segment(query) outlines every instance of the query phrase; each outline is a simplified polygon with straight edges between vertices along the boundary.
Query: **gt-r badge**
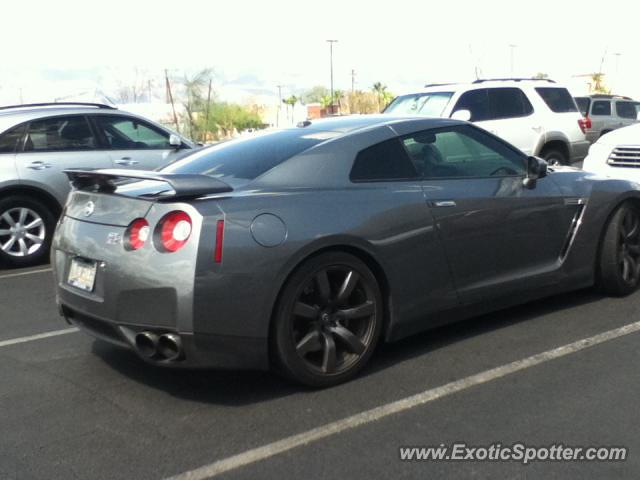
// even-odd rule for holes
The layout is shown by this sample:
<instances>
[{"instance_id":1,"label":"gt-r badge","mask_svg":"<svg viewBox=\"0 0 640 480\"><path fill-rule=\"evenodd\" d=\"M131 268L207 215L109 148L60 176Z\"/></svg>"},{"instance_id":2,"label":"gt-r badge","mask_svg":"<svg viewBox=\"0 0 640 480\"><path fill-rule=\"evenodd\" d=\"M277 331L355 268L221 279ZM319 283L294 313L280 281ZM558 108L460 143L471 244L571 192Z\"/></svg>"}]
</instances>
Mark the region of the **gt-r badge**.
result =
<instances>
[{"instance_id":1,"label":"gt-r badge","mask_svg":"<svg viewBox=\"0 0 640 480\"><path fill-rule=\"evenodd\" d=\"M109 245L117 245L121 243L122 243L122 237L119 233L115 232L109 232L107 236L106 244Z\"/></svg>"}]
</instances>

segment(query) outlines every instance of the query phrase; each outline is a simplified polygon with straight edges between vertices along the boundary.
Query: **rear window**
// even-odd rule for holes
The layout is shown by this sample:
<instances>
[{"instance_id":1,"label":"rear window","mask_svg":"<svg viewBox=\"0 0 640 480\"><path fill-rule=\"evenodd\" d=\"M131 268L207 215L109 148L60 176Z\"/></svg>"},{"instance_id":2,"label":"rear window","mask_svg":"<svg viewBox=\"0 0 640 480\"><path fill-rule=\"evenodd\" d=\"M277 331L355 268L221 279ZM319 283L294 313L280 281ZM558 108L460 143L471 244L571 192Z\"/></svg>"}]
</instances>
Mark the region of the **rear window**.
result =
<instances>
[{"instance_id":1,"label":"rear window","mask_svg":"<svg viewBox=\"0 0 640 480\"><path fill-rule=\"evenodd\" d=\"M634 102L616 102L616 112L619 117L629 119L637 119L637 112L636 107Z\"/></svg>"},{"instance_id":2,"label":"rear window","mask_svg":"<svg viewBox=\"0 0 640 480\"><path fill-rule=\"evenodd\" d=\"M359 152L356 158L350 175L350 179L355 182L362 181L372 181L395 180L409 179L417 177L417 172L399 140L394 138L369 147Z\"/></svg>"},{"instance_id":3,"label":"rear window","mask_svg":"<svg viewBox=\"0 0 640 480\"><path fill-rule=\"evenodd\" d=\"M550 87L540 87L535 89L540 96L551 110L556 113L577 112L578 110L575 101L566 88Z\"/></svg>"},{"instance_id":4,"label":"rear window","mask_svg":"<svg viewBox=\"0 0 640 480\"><path fill-rule=\"evenodd\" d=\"M160 171L168 173L203 174L222 179L233 186L251 181L271 169L292 157L338 134L331 132L311 132L300 129L279 130L231 140L197 151L166 166Z\"/></svg>"},{"instance_id":5,"label":"rear window","mask_svg":"<svg viewBox=\"0 0 640 480\"><path fill-rule=\"evenodd\" d=\"M435 117L441 117L454 92L431 92L429 93L415 94L402 96L398 97L386 108L384 113L391 114L417 114Z\"/></svg>"},{"instance_id":6,"label":"rear window","mask_svg":"<svg viewBox=\"0 0 640 480\"><path fill-rule=\"evenodd\" d=\"M25 125L21 125L9 130L1 135L0 136L0 153L12 153L16 151L18 145L18 141L22 138L23 132L24 134Z\"/></svg>"},{"instance_id":7,"label":"rear window","mask_svg":"<svg viewBox=\"0 0 640 480\"><path fill-rule=\"evenodd\" d=\"M611 101L605 101L599 100L601 101L594 101L592 109L590 114L597 116L611 116Z\"/></svg>"},{"instance_id":8,"label":"rear window","mask_svg":"<svg viewBox=\"0 0 640 480\"><path fill-rule=\"evenodd\" d=\"M588 116L588 112L590 103L590 99L587 97L575 97L575 100L577 105L580 112L584 117Z\"/></svg>"}]
</instances>

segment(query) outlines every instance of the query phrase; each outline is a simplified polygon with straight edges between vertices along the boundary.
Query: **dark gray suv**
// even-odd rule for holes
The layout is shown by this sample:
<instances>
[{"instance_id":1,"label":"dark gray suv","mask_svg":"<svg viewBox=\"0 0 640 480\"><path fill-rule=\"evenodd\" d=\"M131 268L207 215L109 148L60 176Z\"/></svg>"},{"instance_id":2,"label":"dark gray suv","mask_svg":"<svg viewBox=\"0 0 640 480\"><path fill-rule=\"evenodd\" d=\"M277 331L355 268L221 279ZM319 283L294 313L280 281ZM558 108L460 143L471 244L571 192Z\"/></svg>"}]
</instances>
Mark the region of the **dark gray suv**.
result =
<instances>
[{"instance_id":1,"label":"dark gray suv","mask_svg":"<svg viewBox=\"0 0 640 480\"><path fill-rule=\"evenodd\" d=\"M68 180L62 171L67 168L117 168L154 169L170 162L184 149L191 149L195 146L187 139L158 124L107 105L75 103L55 103L0 107L0 265L27 266L38 263L47 255L56 220L61 212L69 190Z\"/></svg>"}]
</instances>

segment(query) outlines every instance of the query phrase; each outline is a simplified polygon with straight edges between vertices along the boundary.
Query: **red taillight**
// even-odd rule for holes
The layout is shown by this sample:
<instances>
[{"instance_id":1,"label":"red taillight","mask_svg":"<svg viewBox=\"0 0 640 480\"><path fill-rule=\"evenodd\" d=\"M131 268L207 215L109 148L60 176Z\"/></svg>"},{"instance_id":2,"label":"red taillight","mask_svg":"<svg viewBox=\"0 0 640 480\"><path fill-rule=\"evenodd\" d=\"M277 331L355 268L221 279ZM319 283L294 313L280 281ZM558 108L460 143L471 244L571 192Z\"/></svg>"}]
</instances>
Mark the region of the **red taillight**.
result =
<instances>
[{"instance_id":1,"label":"red taillight","mask_svg":"<svg viewBox=\"0 0 640 480\"><path fill-rule=\"evenodd\" d=\"M163 217L156 228L157 236L157 242L162 250L168 252L175 252L184 246L187 242L190 236L192 229L192 223L191 219L187 213L180 211L176 211L168 214Z\"/></svg>"},{"instance_id":2,"label":"red taillight","mask_svg":"<svg viewBox=\"0 0 640 480\"><path fill-rule=\"evenodd\" d=\"M137 250L141 248L149 237L150 230L148 222L142 218L137 218L128 227L125 233L124 245L126 250Z\"/></svg>"},{"instance_id":3,"label":"red taillight","mask_svg":"<svg viewBox=\"0 0 640 480\"><path fill-rule=\"evenodd\" d=\"M214 263L221 263L222 261L223 244L224 238L224 220L218 220L216 228L216 238L214 258Z\"/></svg>"},{"instance_id":4,"label":"red taillight","mask_svg":"<svg viewBox=\"0 0 640 480\"><path fill-rule=\"evenodd\" d=\"M582 132L584 133L592 127L592 122L590 118L589 117L585 117L578 120L579 126Z\"/></svg>"}]
</instances>

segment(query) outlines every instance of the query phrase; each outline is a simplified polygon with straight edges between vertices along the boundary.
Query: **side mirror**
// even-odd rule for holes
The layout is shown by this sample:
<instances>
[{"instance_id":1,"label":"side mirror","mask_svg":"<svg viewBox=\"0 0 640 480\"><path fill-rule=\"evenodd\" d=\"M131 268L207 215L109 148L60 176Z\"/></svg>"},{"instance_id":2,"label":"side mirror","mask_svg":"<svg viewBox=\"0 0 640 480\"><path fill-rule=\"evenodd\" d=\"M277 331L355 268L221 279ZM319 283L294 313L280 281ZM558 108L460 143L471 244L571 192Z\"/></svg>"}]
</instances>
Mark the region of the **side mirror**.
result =
<instances>
[{"instance_id":1,"label":"side mirror","mask_svg":"<svg viewBox=\"0 0 640 480\"><path fill-rule=\"evenodd\" d=\"M526 188L530 189L534 189L537 184L537 180L543 178L547 176L547 168L548 166L546 161L540 158L533 156L529 156L527 159L527 171L526 176L523 183Z\"/></svg>"},{"instance_id":2,"label":"side mirror","mask_svg":"<svg viewBox=\"0 0 640 480\"><path fill-rule=\"evenodd\" d=\"M181 147L183 142L179 136L175 134L171 134L169 138L169 145L177 149Z\"/></svg>"},{"instance_id":3,"label":"side mirror","mask_svg":"<svg viewBox=\"0 0 640 480\"><path fill-rule=\"evenodd\" d=\"M458 110L452 113L450 117L451 118L457 120L466 121L470 121L471 117L471 113L469 110L463 109L462 110Z\"/></svg>"}]
</instances>

